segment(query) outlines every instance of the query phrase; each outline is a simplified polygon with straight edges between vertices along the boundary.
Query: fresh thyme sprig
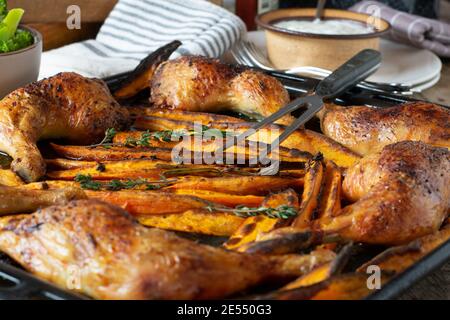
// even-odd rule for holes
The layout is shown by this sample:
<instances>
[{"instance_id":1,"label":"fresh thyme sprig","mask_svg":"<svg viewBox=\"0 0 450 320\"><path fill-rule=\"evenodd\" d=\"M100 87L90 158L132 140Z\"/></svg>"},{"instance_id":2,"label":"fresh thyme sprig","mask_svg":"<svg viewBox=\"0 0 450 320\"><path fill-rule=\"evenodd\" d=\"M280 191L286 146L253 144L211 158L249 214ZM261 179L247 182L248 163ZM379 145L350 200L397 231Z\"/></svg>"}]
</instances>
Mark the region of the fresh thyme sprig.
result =
<instances>
[{"instance_id":1,"label":"fresh thyme sprig","mask_svg":"<svg viewBox=\"0 0 450 320\"><path fill-rule=\"evenodd\" d=\"M76 182L80 183L80 187L83 189L95 190L99 190L102 188L102 184L100 182L92 180L92 177L89 175L77 174L74 179Z\"/></svg>"},{"instance_id":2,"label":"fresh thyme sprig","mask_svg":"<svg viewBox=\"0 0 450 320\"><path fill-rule=\"evenodd\" d=\"M206 209L212 212L213 211L231 212L240 217L244 217L244 218L253 216L264 215L270 218L287 219L294 217L298 214L297 208L290 206L286 205L282 205L275 208L261 207L252 208L241 205L234 208L217 207L211 206L206 207Z\"/></svg>"},{"instance_id":3,"label":"fresh thyme sprig","mask_svg":"<svg viewBox=\"0 0 450 320\"><path fill-rule=\"evenodd\" d=\"M88 146L91 147L95 147L102 146L106 148L108 148L112 146L113 144L113 139L117 133L118 132L114 129L116 128L109 128L105 131L105 135L102 141L99 143Z\"/></svg>"},{"instance_id":4,"label":"fresh thyme sprig","mask_svg":"<svg viewBox=\"0 0 450 320\"><path fill-rule=\"evenodd\" d=\"M226 136L229 132L217 129L212 129L206 125L202 125L201 131L193 130L187 130L183 129L179 130L164 130L153 132L148 131L143 132L139 138L131 137L132 136L127 137L125 142L123 145L127 147L149 147L151 144L151 140L163 141L164 142L177 141L180 137L184 136L195 135L201 135L209 130L217 130L217 132L223 136ZM117 133L117 131L113 128L108 128L105 132L105 136L101 142L88 146L92 148L101 146L105 148L109 148L113 146L119 146L123 144L113 143L113 140Z\"/></svg>"},{"instance_id":5,"label":"fresh thyme sprig","mask_svg":"<svg viewBox=\"0 0 450 320\"><path fill-rule=\"evenodd\" d=\"M112 180L108 182L101 182L93 180L91 175L77 174L74 180L80 183L81 188L86 189L98 191L101 190L105 190L118 191L124 189L133 189L139 186L145 186L147 190L154 190L159 189L172 183L176 181L176 179L169 180L164 177L163 179L156 181L149 181L145 179L128 179L124 181L116 179Z\"/></svg>"}]
</instances>

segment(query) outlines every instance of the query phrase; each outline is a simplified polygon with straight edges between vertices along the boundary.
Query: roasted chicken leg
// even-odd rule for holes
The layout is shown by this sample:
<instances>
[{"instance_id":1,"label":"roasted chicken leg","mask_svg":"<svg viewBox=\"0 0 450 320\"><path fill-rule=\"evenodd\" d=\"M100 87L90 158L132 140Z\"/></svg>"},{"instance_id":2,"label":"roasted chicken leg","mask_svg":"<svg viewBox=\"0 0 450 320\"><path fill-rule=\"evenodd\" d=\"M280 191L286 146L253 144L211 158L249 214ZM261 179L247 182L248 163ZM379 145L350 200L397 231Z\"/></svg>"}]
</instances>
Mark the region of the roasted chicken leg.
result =
<instances>
[{"instance_id":1,"label":"roasted chicken leg","mask_svg":"<svg viewBox=\"0 0 450 320\"><path fill-rule=\"evenodd\" d=\"M150 100L154 106L173 108L190 111L213 112L226 110L243 113L257 118L266 117L275 112L289 102L289 96L286 90L278 80L259 72L247 69L235 67L221 63L217 60L198 56L186 56L160 64L151 81L151 96ZM280 119L279 124L289 124L292 120L289 115Z\"/></svg>"},{"instance_id":2,"label":"roasted chicken leg","mask_svg":"<svg viewBox=\"0 0 450 320\"><path fill-rule=\"evenodd\" d=\"M328 104L320 114L322 131L329 137L361 155L366 155L370 153L379 151L386 145L405 140L420 141L437 146L450 148L450 110L430 103L422 102L414 102L387 108L372 108L363 106L343 107Z\"/></svg>"},{"instance_id":3,"label":"roasted chicken leg","mask_svg":"<svg viewBox=\"0 0 450 320\"><path fill-rule=\"evenodd\" d=\"M9 214L33 212L40 208L57 204L64 204L76 199L85 199L87 197L82 189L71 187L49 190L36 190L20 187L16 187L0 186L0 216Z\"/></svg>"},{"instance_id":4,"label":"roasted chicken leg","mask_svg":"<svg viewBox=\"0 0 450 320\"><path fill-rule=\"evenodd\" d=\"M61 73L50 78L33 83L23 88L17 89L0 101L0 150L9 154L13 159L11 167L17 174L27 182L36 181L45 174L45 163L36 145L37 140L52 138L64 138L74 143L88 144L97 141L103 137L105 130L112 127L119 129L125 126L129 121L128 111L116 102L103 82L95 79L88 79L74 73Z\"/></svg>"},{"instance_id":5,"label":"roasted chicken leg","mask_svg":"<svg viewBox=\"0 0 450 320\"><path fill-rule=\"evenodd\" d=\"M321 229L328 231L337 231L342 235L351 239L367 243L386 244L400 244L438 230L447 216L450 205L450 151L445 148L433 147L421 142L405 141L383 147L382 151L368 156L362 159L355 165L348 169L342 188L344 195L350 200L356 202L342 209L339 216L321 223Z\"/></svg>"},{"instance_id":6,"label":"roasted chicken leg","mask_svg":"<svg viewBox=\"0 0 450 320\"><path fill-rule=\"evenodd\" d=\"M77 290L94 298L115 299L190 299L221 298L272 278L289 277L301 275L315 267L334 258L334 254L330 251L309 255L269 256L243 254L196 243L160 229L148 229L138 224L123 209L99 201L89 200L80 200L64 205L45 208L33 214L0 218L0 250L6 253L31 272L62 287Z\"/></svg>"}]
</instances>

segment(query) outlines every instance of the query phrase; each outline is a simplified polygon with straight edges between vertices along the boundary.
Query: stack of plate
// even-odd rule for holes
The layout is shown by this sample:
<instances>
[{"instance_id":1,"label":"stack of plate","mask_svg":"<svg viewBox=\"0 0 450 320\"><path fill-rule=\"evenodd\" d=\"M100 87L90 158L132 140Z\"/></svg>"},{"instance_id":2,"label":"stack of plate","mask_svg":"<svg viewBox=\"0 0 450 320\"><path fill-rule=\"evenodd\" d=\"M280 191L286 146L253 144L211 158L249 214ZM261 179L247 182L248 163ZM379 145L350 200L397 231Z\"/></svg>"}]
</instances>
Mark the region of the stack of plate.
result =
<instances>
[{"instance_id":1,"label":"stack of plate","mask_svg":"<svg viewBox=\"0 0 450 320\"><path fill-rule=\"evenodd\" d=\"M441 72L442 64L440 59L431 51L393 42L388 40L382 39L380 45L380 50L383 56L383 60L379 70L373 75L367 79L369 81L383 83L403 84L411 87L411 91L420 92L435 85L439 81ZM263 31L248 32L248 40L252 42L262 50L266 54L267 54L265 37Z\"/></svg>"}]
</instances>

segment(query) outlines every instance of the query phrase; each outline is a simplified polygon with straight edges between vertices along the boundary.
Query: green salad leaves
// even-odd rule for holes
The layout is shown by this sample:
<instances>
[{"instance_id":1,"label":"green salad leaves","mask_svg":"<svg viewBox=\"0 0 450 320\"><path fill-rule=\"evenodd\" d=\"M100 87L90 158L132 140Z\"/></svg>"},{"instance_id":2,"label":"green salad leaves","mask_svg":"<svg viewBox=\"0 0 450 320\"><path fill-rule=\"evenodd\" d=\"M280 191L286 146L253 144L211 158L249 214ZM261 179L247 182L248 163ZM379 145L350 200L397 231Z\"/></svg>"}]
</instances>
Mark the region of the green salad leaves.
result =
<instances>
[{"instance_id":1,"label":"green salad leaves","mask_svg":"<svg viewBox=\"0 0 450 320\"><path fill-rule=\"evenodd\" d=\"M33 36L29 31L18 29L18 27L24 13L24 10L19 8L12 9L8 11L7 8L7 4L6 0L0 0L0 53L5 53L19 50L29 46L33 44L34 40Z\"/></svg>"}]
</instances>

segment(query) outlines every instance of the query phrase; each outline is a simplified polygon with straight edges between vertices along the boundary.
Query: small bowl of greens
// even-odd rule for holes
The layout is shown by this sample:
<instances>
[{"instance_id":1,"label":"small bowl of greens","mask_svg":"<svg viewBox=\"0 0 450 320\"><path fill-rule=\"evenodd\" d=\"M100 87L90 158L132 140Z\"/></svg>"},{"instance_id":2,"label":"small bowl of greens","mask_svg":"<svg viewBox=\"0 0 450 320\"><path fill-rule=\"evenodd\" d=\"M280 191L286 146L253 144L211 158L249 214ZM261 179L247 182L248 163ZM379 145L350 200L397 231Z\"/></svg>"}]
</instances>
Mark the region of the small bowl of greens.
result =
<instances>
[{"instance_id":1,"label":"small bowl of greens","mask_svg":"<svg viewBox=\"0 0 450 320\"><path fill-rule=\"evenodd\" d=\"M37 80L39 73L40 64L42 49L42 38L38 31L31 28L21 25L20 22L24 13L23 9L16 8L8 11L6 7L6 0L0 0L0 94L0 98L4 97L8 93L20 87Z\"/></svg>"}]
</instances>

